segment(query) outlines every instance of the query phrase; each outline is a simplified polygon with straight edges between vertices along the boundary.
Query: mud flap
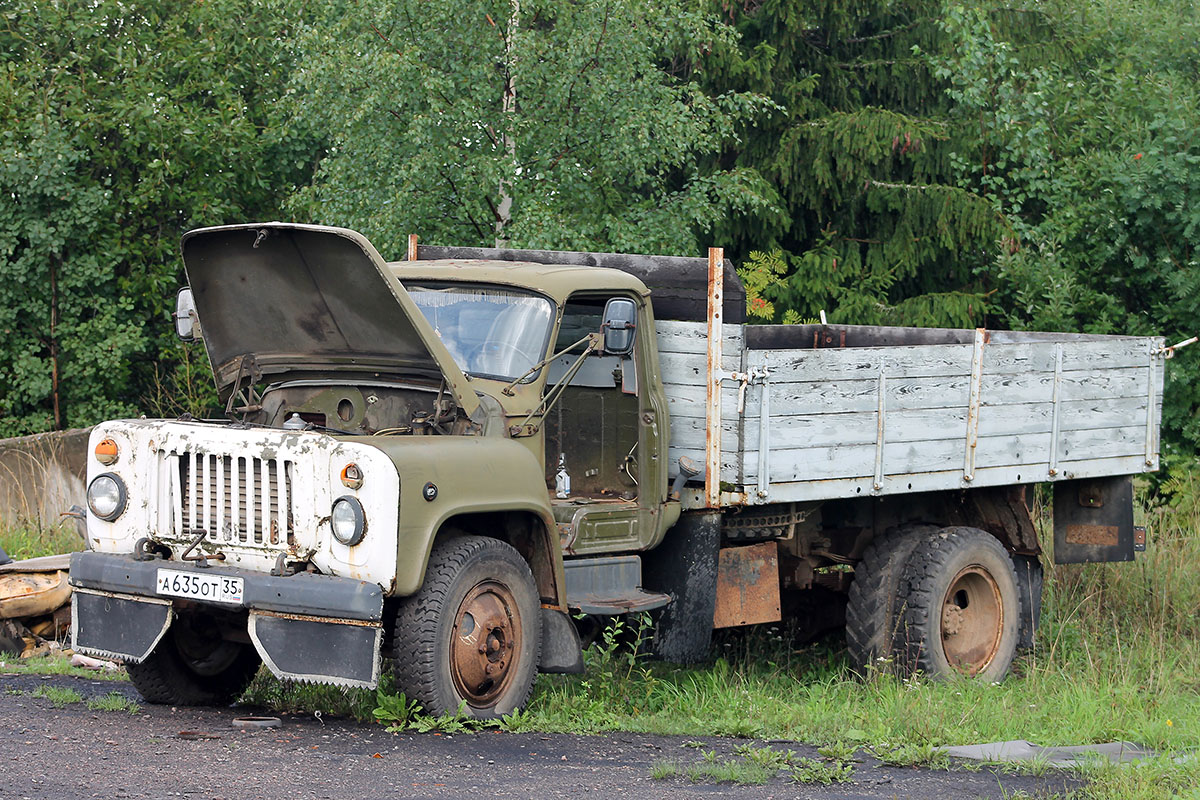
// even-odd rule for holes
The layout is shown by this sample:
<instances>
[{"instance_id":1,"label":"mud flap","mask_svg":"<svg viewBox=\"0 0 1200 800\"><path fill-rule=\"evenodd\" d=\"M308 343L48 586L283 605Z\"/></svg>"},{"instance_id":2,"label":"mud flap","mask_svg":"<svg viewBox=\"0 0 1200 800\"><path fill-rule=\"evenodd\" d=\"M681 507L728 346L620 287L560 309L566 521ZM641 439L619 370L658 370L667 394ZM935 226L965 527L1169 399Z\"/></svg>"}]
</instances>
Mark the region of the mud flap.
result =
<instances>
[{"instance_id":1,"label":"mud flap","mask_svg":"<svg viewBox=\"0 0 1200 800\"><path fill-rule=\"evenodd\" d=\"M1132 561L1134 557L1134 534L1132 478L1128 476L1062 481L1054 485L1054 561L1059 564L1070 563Z\"/></svg>"},{"instance_id":2,"label":"mud flap","mask_svg":"<svg viewBox=\"0 0 1200 800\"><path fill-rule=\"evenodd\" d=\"M168 629L173 619L171 602L152 598L134 597L76 587L72 594L71 609L72 649L83 654L137 663L141 663L151 653Z\"/></svg>"},{"instance_id":3,"label":"mud flap","mask_svg":"<svg viewBox=\"0 0 1200 800\"><path fill-rule=\"evenodd\" d=\"M378 683L380 672L380 646L382 638L382 625L366 622L277 614L251 610L249 621L250 638L264 662L275 676L284 679L315 682L374 689Z\"/></svg>"},{"instance_id":4,"label":"mud flap","mask_svg":"<svg viewBox=\"0 0 1200 800\"><path fill-rule=\"evenodd\" d=\"M578 632L567 614L552 608L541 607L540 612L542 635L542 644L539 671L545 673L580 674L584 672L584 666L581 643Z\"/></svg>"},{"instance_id":5,"label":"mud flap","mask_svg":"<svg viewBox=\"0 0 1200 800\"><path fill-rule=\"evenodd\" d=\"M659 546L643 555L643 580L646 588L671 594L674 601L656 616L654 638L651 645L653 654L664 660L679 663L693 663L708 657L711 642L716 596L718 554L721 529L721 513L704 511L684 513Z\"/></svg>"}]
</instances>

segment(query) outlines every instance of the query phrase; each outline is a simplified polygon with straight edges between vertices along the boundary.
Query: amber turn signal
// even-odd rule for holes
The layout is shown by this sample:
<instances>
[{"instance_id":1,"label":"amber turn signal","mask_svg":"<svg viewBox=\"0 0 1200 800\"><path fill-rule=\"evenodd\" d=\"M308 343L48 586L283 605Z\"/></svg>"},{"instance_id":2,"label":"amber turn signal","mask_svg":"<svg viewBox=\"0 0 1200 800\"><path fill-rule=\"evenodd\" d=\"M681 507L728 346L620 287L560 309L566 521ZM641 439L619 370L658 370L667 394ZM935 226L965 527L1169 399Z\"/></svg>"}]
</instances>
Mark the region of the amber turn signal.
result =
<instances>
[{"instance_id":1,"label":"amber turn signal","mask_svg":"<svg viewBox=\"0 0 1200 800\"><path fill-rule=\"evenodd\" d=\"M363 485L363 476L359 467L355 463L350 463L345 466L341 472L341 481L346 487L357 490Z\"/></svg>"},{"instance_id":2,"label":"amber turn signal","mask_svg":"<svg viewBox=\"0 0 1200 800\"><path fill-rule=\"evenodd\" d=\"M106 438L97 443L94 452L95 457L97 461L106 466L113 464L117 461L119 453L115 441L110 438Z\"/></svg>"}]
</instances>

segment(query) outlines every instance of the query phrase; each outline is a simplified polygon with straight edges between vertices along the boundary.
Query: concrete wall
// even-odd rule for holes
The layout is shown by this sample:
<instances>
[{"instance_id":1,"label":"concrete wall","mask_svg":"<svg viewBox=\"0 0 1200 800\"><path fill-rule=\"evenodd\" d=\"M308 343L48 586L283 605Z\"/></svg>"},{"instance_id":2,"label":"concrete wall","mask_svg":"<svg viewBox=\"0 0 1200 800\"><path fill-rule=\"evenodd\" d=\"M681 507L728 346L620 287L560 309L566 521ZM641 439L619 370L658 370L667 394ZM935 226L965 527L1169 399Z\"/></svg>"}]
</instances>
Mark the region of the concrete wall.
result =
<instances>
[{"instance_id":1,"label":"concrete wall","mask_svg":"<svg viewBox=\"0 0 1200 800\"><path fill-rule=\"evenodd\" d=\"M71 522L59 516L71 506L85 504L86 457L90 428L48 433L0 440L0 525L27 524L41 528L52 527Z\"/></svg>"}]
</instances>

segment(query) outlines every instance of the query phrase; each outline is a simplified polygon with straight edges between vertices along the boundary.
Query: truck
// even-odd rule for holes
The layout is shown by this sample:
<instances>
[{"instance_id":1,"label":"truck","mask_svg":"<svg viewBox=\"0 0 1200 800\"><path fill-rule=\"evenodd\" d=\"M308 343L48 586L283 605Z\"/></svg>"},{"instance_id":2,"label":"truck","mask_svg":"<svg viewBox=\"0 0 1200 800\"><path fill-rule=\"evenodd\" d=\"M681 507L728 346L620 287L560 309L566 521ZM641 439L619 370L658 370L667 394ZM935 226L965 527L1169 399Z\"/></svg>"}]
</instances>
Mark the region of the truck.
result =
<instances>
[{"instance_id":1,"label":"truck","mask_svg":"<svg viewBox=\"0 0 1200 800\"><path fill-rule=\"evenodd\" d=\"M584 666L578 620L649 612L654 620L652 651L663 659L685 663L707 657L715 629L782 621L810 635L844 625L851 666L993 681L1002 680L1019 648L1031 646L1040 611L1043 548L1030 510L1033 485L1053 485L1053 558L1059 562L1130 561L1146 541L1133 519L1132 476L1157 469L1164 362L1173 353L1160 338L823 324L747 325L744 287L719 248L700 258L425 246L411 236L405 259L387 263L364 236L348 229L274 222L199 229L182 237L187 286L178 293L175 325L182 339L204 341L225 414L223 419L125 419L96 425L89 439L86 524L90 548L71 559L73 648L121 660L146 701L175 704L228 704L264 665L280 679L372 688L390 667L397 687L429 713L493 718L524 707L539 672L581 672Z\"/></svg>"}]
</instances>

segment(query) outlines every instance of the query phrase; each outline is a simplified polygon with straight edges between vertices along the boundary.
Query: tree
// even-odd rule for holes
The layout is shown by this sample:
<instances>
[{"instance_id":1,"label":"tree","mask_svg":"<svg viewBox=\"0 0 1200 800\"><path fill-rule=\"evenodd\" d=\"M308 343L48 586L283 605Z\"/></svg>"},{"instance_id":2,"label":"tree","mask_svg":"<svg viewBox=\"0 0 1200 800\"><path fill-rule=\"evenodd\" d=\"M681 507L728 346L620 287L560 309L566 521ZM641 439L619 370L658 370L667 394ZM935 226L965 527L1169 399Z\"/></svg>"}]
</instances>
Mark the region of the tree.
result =
<instances>
[{"instance_id":1,"label":"tree","mask_svg":"<svg viewBox=\"0 0 1200 800\"><path fill-rule=\"evenodd\" d=\"M0 399L0 436L92 423L108 416L132 414L154 397L164 398L195 366L169 336L167 314L182 271L177 256L179 235L190 227L278 215L279 199L310 170L315 141L302 126L279 127L274 104L288 70L288 51L279 43L296 16L282 0L248 6L228 0L176 3L3 0L0 9L0 247L0 384L8 387Z\"/></svg>"},{"instance_id":2,"label":"tree","mask_svg":"<svg viewBox=\"0 0 1200 800\"><path fill-rule=\"evenodd\" d=\"M364 231L386 253L400 252L404 235L418 232L427 243L483 245L498 241L526 247L696 253L698 232L710 231L725 216L742 212L777 213L777 197L753 171L737 168L700 171L697 161L735 138L734 125L762 114L770 104L749 92L704 93L694 69L704 51L728 44L732 30L674 0L647 4L623 0L519 1L364 0L314 22L301 38L295 112L329 132L332 144L312 183L291 206L297 214Z\"/></svg>"},{"instance_id":3,"label":"tree","mask_svg":"<svg viewBox=\"0 0 1200 800\"><path fill-rule=\"evenodd\" d=\"M947 82L954 106L956 160L960 185L984 196L1004 215L1013 236L988 267L1003 322L1015 328L1166 336L1170 344L1200 332L1196 311L1200 290L1200 137L1200 92L1196 91L1200 68L1200 22L1190 1L1132 7L1111 0L1090 5L1051 2L1019 12L1006 7L949 7L940 26L954 46L930 63ZM1195 351L1184 351L1170 363L1164 405L1164 439L1168 452L1194 453L1200 442L1200 360Z\"/></svg>"},{"instance_id":4,"label":"tree","mask_svg":"<svg viewBox=\"0 0 1200 800\"><path fill-rule=\"evenodd\" d=\"M795 4L779 0L717 5L741 34L740 41L723 40L705 59L704 83L710 92L756 92L772 97L782 111L742 131L743 144L723 150L719 168L748 170L764 178L783 199L787 214L734 214L722 221L718 235L737 256L749 256L745 275L751 287L751 316L767 321L814 317L824 309L832 322L972 326L985 322L990 288L979 273L1005 230L1005 220L984 197L959 185L949 155L950 119L944 79L935 76L921 52L940 50L946 37L940 28L941 4L930 1Z\"/></svg>"}]
</instances>

